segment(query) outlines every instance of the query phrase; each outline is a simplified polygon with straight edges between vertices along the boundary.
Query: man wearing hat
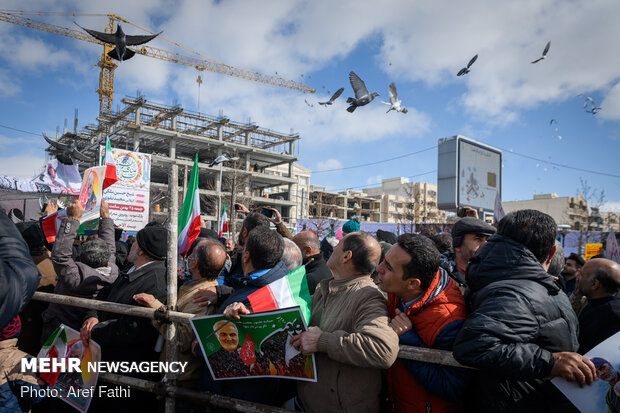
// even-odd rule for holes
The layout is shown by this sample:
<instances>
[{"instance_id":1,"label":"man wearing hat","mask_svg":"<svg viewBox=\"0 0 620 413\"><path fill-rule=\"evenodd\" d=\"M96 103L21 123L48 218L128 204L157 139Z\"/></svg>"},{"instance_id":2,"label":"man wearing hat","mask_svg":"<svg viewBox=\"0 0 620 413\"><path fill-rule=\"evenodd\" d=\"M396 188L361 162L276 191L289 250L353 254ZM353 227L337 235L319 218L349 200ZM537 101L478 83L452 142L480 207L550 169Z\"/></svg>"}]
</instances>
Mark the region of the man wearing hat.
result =
<instances>
[{"instance_id":1,"label":"man wearing hat","mask_svg":"<svg viewBox=\"0 0 620 413\"><path fill-rule=\"evenodd\" d=\"M147 226L138 232L127 258L133 265L127 272L121 274L112 285L101 290L98 299L121 304L138 305L133 296L142 293L150 294L162 303L166 303L166 263L168 231L160 224ZM149 319L107 312L91 310L87 314L81 330L82 340L94 339L102 348L102 361L157 361L159 356L153 351L158 334ZM137 391L132 391L132 398L105 398L106 403L135 401L137 406L145 408L150 399L139 397ZM153 379L144 375L136 377Z\"/></svg>"},{"instance_id":2,"label":"man wearing hat","mask_svg":"<svg viewBox=\"0 0 620 413\"><path fill-rule=\"evenodd\" d=\"M353 219L351 219L344 224L342 228L343 236L347 234L360 231L360 224L357 220Z\"/></svg>"},{"instance_id":3,"label":"man wearing hat","mask_svg":"<svg viewBox=\"0 0 620 413\"><path fill-rule=\"evenodd\" d=\"M470 259L474 257L479 248L486 242L489 236L495 234L496 228L481 220L474 217L464 217L455 223L452 229L453 253L449 252L442 254L442 268L446 269L459 285L461 287L466 286L465 275L467 265Z\"/></svg>"}]
</instances>

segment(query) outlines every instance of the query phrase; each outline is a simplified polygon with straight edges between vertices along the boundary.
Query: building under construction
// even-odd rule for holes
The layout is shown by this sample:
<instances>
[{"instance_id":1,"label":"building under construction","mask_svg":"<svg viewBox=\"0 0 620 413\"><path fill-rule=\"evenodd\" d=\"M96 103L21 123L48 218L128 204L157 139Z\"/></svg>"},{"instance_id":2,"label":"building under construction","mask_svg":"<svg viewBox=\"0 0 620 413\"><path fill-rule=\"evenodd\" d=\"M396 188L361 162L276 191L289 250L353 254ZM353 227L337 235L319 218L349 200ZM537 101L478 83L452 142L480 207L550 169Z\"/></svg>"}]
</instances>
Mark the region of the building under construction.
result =
<instances>
[{"instance_id":1,"label":"building under construction","mask_svg":"<svg viewBox=\"0 0 620 413\"><path fill-rule=\"evenodd\" d=\"M198 154L200 178L199 184L203 217L206 221L217 222L217 196L220 190L230 216L233 202L242 202L251 207L268 206L277 208L286 220L297 201L290 196L297 181L293 175L293 163L298 159L295 155L295 143L299 138L298 134L284 134L262 128L252 123L241 123L232 121L224 116L213 116L186 111L180 107L172 107L152 103L141 97L122 99L123 107L119 112L100 116L98 125L90 125L80 132L76 145L81 152L97 160L100 145L105 146L106 136L110 139L112 147L152 154L150 218L161 221L165 220L169 200L168 191L172 169L177 177L180 204L186 188L195 155ZM224 151L239 160L224 163L220 166L208 167L209 163ZM278 166L286 168L288 173L274 174L268 170ZM272 188L279 188L277 196L269 198ZM220 188L220 167L222 172L222 183ZM179 168L171 168L174 164Z\"/></svg>"}]
</instances>

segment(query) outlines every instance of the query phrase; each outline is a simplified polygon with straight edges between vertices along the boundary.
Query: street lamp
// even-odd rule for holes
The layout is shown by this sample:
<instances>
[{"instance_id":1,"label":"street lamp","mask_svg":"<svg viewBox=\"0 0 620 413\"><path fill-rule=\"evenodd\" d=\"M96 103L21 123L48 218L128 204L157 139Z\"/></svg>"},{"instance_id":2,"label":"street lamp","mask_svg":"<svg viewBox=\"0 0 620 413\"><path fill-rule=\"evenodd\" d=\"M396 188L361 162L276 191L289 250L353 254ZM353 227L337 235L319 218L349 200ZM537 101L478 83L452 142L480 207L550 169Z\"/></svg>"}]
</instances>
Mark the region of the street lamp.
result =
<instances>
[{"instance_id":1,"label":"street lamp","mask_svg":"<svg viewBox=\"0 0 620 413\"><path fill-rule=\"evenodd\" d=\"M239 157L231 157L228 152L224 152L218 156L207 166L212 167L219 164L219 183L217 189L218 203L217 212L217 226L218 232L221 227L221 195L222 189L223 163L229 161L234 161L239 160Z\"/></svg>"},{"instance_id":2,"label":"street lamp","mask_svg":"<svg viewBox=\"0 0 620 413\"><path fill-rule=\"evenodd\" d=\"M558 230L562 236L562 248L566 247L565 246L565 238L569 229L570 229L570 225L565 224L562 224L558 225Z\"/></svg>"}]
</instances>

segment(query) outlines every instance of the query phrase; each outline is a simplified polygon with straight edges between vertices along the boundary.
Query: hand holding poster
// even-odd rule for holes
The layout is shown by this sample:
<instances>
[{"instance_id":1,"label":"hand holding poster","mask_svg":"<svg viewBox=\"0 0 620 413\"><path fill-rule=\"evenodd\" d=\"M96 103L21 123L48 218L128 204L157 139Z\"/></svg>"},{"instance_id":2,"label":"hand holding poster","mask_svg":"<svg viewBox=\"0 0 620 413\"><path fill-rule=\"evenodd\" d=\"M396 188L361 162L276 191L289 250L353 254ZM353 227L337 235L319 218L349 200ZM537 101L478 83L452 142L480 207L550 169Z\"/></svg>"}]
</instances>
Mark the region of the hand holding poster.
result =
<instances>
[{"instance_id":1,"label":"hand holding poster","mask_svg":"<svg viewBox=\"0 0 620 413\"><path fill-rule=\"evenodd\" d=\"M593 413L614 412L620 411L620 348L617 346L620 341L620 331L586 353L585 356L592 361L596 369L596 380L589 386L587 385L582 388L575 382L569 382L562 378L554 378L552 382L580 411Z\"/></svg>"},{"instance_id":2,"label":"hand holding poster","mask_svg":"<svg viewBox=\"0 0 620 413\"><path fill-rule=\"evenodd\" d=\"M239 378L280 377L316 382L316 368L314 355L305 356L293 348L289 341L293 336L306 330L306 325L298 307L279 310L242 315L240 320L230 320L221 315L199 317L191 319L192 326L199 341L202 352L208 363L209 369L214 380L234 379Z\"/></svg>"}]
</instances>

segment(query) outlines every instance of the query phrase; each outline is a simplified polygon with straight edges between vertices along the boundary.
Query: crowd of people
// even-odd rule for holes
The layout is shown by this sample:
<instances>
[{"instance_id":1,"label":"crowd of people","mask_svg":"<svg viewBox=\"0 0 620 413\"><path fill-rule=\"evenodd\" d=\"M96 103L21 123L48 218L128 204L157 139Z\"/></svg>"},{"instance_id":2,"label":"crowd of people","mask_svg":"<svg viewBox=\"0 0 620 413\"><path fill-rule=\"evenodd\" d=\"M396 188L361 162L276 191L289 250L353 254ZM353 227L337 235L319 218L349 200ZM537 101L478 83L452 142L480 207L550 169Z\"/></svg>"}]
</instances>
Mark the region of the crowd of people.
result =
<instances>
[{"instance_id":1,"label":"crowd of people","mask_svg":"<svg viewBox=\"0 0 620 413\"><path fill-rule=\"evenodd\" d=\"M340 241L330 235L321 240L310 230L291 235L276 210L273 219L240 205L238 211L246 215L237 238L221 239L214 232L203 227L182 264L176 310L201 316L220 313L232 321L253 311L247 296L303 265L312 299L308 330L292 337L290 344L303 355L315 354L318 380L314 382L274 378L213 380L206 363L213 362L227 375L237 370L247 373L248 366L239 361L239 338L233 323L224 323L214 331L222 347L206 360L189 323L178 323L178 359L189 364L177 381L180 387L306 412L418 412L575 411L575 407L549 380L558 376L587 387L599 378L611 384L606 401L611 412L619 412L620 384L612 365L583 355L620 330L620 265L601 257L586 261L578 254L565 255L556 239L557 225L549 215L530 209L510 213L494 227L472 215L456 221L450 233L426 238L424 234L364 233L355 219L345 223ZM155 222L139 231L131 243L119 241L106 202L102 200L98 235L77 246L75 241L83 208L75 201L70 204L53 245L47 244L34 222L17 227L0 211L0 391L0 405L9 411L25 411L41 400L21 397L18 386L45 387L46 383L15 368L18 359L37 353L42 343L61 323L79 331L84 343L93 340L101 346L103 361L145 361L165 359L155 344L165 335L166 323L159 318L149 319L58 304L44 307L30 298L37 289L63 295L152 308L157 311L166 310L168 230ZM154 395L136 390L129 399L94 398L91 411L104 411L158 408ZM451 351L462 367L398 357L399 345ZM204 407L178 398L177 412L204 411ZM153 373L140 373L133 376L150 380L162 379ZM44 409L62 411L64 406L52 403Z\"/></svg>"}]
</instances>

